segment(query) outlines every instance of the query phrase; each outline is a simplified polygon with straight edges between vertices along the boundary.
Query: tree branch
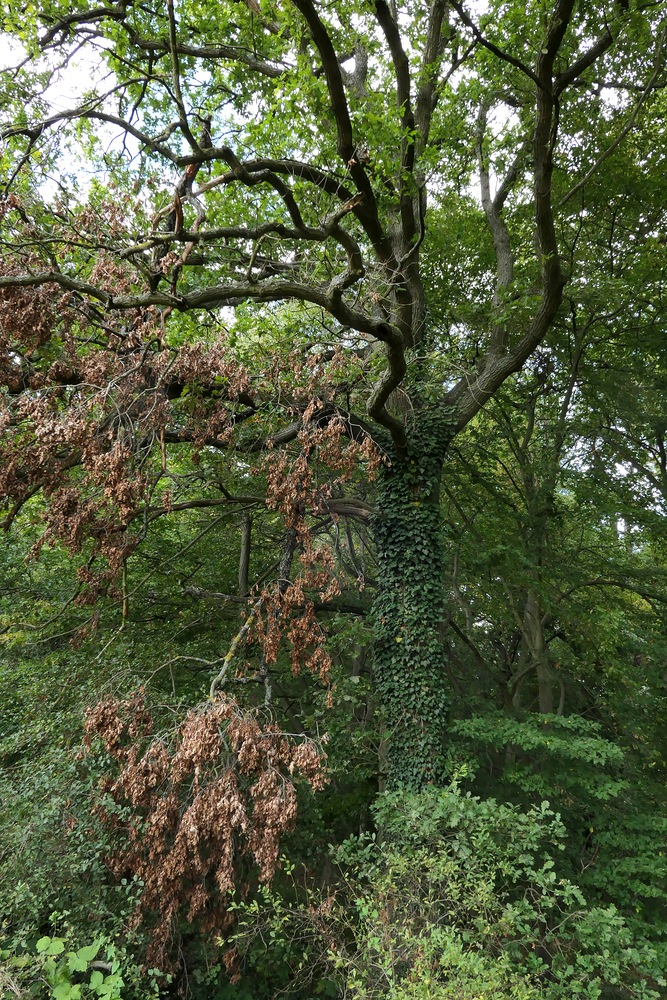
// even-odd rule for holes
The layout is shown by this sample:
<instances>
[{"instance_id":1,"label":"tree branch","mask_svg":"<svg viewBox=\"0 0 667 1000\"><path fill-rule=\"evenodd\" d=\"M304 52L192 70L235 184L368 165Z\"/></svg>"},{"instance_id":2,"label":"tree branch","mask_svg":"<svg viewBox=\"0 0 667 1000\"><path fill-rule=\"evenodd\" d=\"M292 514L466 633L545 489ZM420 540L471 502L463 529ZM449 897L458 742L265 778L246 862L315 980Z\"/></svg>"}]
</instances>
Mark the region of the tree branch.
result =
<instances>
[{"instance_id":1,"label":"tree branch","mask_svg":"<svg viewBox=\"0 0 667 1000\"><path fill-rule=\"evenodd\" d=\"M462 379L445 397L445 403L459 410L455 430L461 430L512 373L519 371L532 352L546 336L560 305L565 281L561 268L552 207L552 184L553 156L558 136L559 114L558 100L553 93L553 65L572 17L575 0L556 0L536 66L535 78L539 84L536 99L536 121L533 143L535 220L542 281L542 292L539 305L528 331L512 350L495 357L493 339L474 380Z\"/></svg>"},{"instance_id":2,"label":"tree branch","mask_svg":"<svg viewBox=\"0 0 667 1000\"><path fill-rule=\"evenodd\" d=\"M516 57L504 52L493 43L486 39L467 13L465 11L462 4L456 0L450 0L451 5L458 14L462 21L471 31L476 41L503 61L513 66L518 69L523 73L540 88L543 84L538 75L529 67Z\"/></svg>"},{"instance_id":3,"label":"tree branch","mask_svg":"<svg viewBox=\"0 0 667 1000\"><path fill-rule=\"evenodd\" d=\"M654 63L654 70L651 77L639 97L626 124L617 137L595 162L580 181L572 187L560 201L558 206L559 210L578 193L606 160L616 150L632 129L640 110L654 88L655 82L660 72L665 68L661 56L667 30L667 20L658 38Z\"/></svg>"},{"instance_id":4,"label":"tree branch","mask_svg":"<svg viewBox=\"0 0 667 1000\"><path fill-rule=\"evenodd\" d=\"M398 269L390 244L380 222L375 196L364 166L355 159L354 152L356 148L339 61L330 37L311 0L294 0L294 4L307 22L321 58L337 131L337 146L339 157L347 166L357 190L364 195L364 200L355 213L371 241L380 260L392 270Z\"/></svg>"}]
</instances>

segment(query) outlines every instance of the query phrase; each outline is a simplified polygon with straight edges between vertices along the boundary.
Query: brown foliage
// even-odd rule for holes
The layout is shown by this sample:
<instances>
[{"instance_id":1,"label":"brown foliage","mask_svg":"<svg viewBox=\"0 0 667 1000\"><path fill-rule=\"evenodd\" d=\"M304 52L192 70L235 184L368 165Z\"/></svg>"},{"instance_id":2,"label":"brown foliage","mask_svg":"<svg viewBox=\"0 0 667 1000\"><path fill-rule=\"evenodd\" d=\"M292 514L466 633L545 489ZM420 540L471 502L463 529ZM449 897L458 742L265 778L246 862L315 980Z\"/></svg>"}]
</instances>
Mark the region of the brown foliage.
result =
<instances>
[{"instance_id":1,"label":"brown foliage","mask_svg":"<svg viewBox=\"0 0 667 1000\"><path fill-rule=\"evenodd\" d=\"M175 449L179 464L187 446L194 466L213 454L263 455L255 472L266 481L265 507L280 513L287 533L294 534L291 555L276 582L258 585L261 608L247 637L262 650L262 670L276 662L280 643L287 645L294 674L304 667L327 682L330 664L325 633L316 616L316 603L326 602L341 593L335 558L320 529L337 518L329 507L363 464L371 476L383 459L369 436L335 401L341 388L360 375L342 351L269 353L249 371L239 362L223 330L210 330L203 341L170 346L164 312L153 306L122 311L101 307L50 282L43 285L0 288L0 509L6 511L2 525L7 529L26 502L39 493L44 498L43 533L31 551L36 557L44 545L58 544L79 557L77 604L94 604L101 595L118 596L117 581L128 559L156 519L188 505L221 504L228 495L220 472L201 471L202 498L180 489L172 457ZM115 297L132 291L127 263L100 251L88 279ZM85 210L77 222L81 229L97 240L96 226L121 232L124 208L108 206L104 219ZM47 265L35 255L15 264L0 261L0 273L9 274L12 267L41 271ZM300 567L293 575L292 554Z\"/></svg>"},{"instance_id":2,"label":"brown foliage","mask_svg":"<svg viewBox=\"0 0 667 1000\"><path fill-rule=\"evenodd\" d=\"M306 780L315 791L324 786L326 754L310 740L290 740L272 723L262 725L256 715L245 712L225 693L200 709L191 712L170 738L153 736L154 721L141 692L126 702L106 700L87 711L85 742L88 748L99 739L116 766L101 782L102 795L93 810L118 836L118 849L107 861L115 875L133 875L144 883L135 921L145 925L149 933L148 962L166 970L173 964L173 952L178 940L179 918L198 925L202 932L225 934L234 920L229 908L234 893L249 891L253 878L267 883L278 868L281 838L294 827L297 811L296 776Z\"/></svg>"}]
</instances>

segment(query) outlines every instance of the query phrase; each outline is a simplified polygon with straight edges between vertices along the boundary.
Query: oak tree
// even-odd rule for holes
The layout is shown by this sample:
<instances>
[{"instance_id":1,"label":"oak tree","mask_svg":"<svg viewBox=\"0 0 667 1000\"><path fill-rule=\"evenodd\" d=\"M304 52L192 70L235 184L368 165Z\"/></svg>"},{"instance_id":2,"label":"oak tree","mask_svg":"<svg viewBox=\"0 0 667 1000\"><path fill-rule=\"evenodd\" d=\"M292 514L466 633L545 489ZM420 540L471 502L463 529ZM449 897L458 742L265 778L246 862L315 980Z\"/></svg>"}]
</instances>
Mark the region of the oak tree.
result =
<instances>
[{"instance_id":1,"label":"oak tree","mask_svg":"<svg viewBox=\"0 0 667 1000\"><path fill-rule=\"evenodd\" d=\"M238 643L251 633L261 642L260 673L267 679L280 641L290 643L295 670L305 664L326 678L327 656L316 620L316 604L336 594L331 558L313 528L329 520L364 524L375 540L377 568L373 615L375 692L387 731L381 770L390 783L417 787L442 780L448 689L443 628L445 597L440 495L451 442L554 332L566 289L585 282L600 201L622 208L632 192L613 158L634 135L658 138L651 110L664 103L664 24L659 4L625 0L612 4L556 0L468 5L453 0L346 2L168 2L165 9L127 0L96 7L44 1L29 15L5 14L4 29L20 40L18 65L3 71L2 228L0 235L1 486L8 528L29 499L41 491L48 503L43 543L56 540L85 555L80 571L83 600L115 586L154 521L194 506L237 509L242 518L258 505L279 512L284 523L279 557L270 582L251 579L242 557L239 590L250 606ZM55 81L84 54L92 85L70 103L54 97ZM238 488L252 463L262 468L267 491L259 499ZM186 498L178 495L178 469L185 460L202 471ZM363 486L370 471L379 477L373 498ZM651 160L638 156L636 184Z\"/></svg>"}]
</instances>

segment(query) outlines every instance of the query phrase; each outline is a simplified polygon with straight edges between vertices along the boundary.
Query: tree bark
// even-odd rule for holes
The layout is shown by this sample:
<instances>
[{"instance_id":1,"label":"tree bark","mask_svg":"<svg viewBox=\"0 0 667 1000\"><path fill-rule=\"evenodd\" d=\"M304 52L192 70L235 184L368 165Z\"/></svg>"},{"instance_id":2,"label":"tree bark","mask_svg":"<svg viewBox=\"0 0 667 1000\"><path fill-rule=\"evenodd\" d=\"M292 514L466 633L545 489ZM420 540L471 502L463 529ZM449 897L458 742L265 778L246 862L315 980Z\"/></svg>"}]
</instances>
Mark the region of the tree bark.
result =
<instances>
[{"instance_id":1,"label":"tree bark","mask_svg":"<svg viewBox=\"0 0 667 1000\"><path fill-rule=\"evenodd\" d=\"M241 525L241 544L240 548L238 580L239 588L239 596L243 597L247 595L249 591L249 571L251 544L252 520L250 513L245 513Z\"/></svg>"},{"instance_id":2,"label":"tree bark","mask_svg":"<svg viewBox=\"0 0 667 1000\"><path fill-rule=\"evenodd\" d=\"M548 647L545 639L542 618L542 611L538 597L531 588L528 593L524 613L524 640L526 644L529 658L535 669L537 684L539 713L544 714L552 714L554 709L553 694L549 664Z\"/></svg>"}]
</instances>

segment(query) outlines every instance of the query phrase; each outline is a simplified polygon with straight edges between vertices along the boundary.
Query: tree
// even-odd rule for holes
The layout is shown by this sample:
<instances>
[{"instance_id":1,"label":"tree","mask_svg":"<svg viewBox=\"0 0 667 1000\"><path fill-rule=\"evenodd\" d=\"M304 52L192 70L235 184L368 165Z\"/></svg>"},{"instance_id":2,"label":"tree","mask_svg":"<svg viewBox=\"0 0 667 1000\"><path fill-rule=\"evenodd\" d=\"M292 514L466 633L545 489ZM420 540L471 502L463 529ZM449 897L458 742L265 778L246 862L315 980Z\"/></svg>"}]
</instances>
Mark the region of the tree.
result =
<instances>
[{"instance_id":1,"label":"tree","mask_svg":"<svg viewBox=\"0 0 667 1000\"><path fill-rule=\"evenodd\" d=\"M5 29L20 37L26 54L21 66L4 72L6 103L1 294L3 407L2 492L8 502L7 526L38 490L49 499L46 534L85 554L80 579L91 595L114 586L150 525L181 507L277 508L284 521L273 592L256 590L253 619L264 645L259 672L268 677L279 637L290 639L295 659L325 673L326 658L315 622L315 589L331 598L326 551L312 532L327 519L357 519L372 530L379 564L373 614L375 689L388 735L384 751L386 780L416 788L441 778L448 695L442 629L445 601L439 491L450 443L553 331L566 287L587 279L574 247L594 244L598 219L587 203L599 182L607 203L625 204L628 186L614 159L632 131L659 132L651 110L664 99L664 25L653 3L493 3L478 17L457 2L345 4L332 9L312 1L206 5L170 2L163 12L132 3L93 8L45 3L25 23L5 14ZM100 68L100 79L67 110L50 108L49 82L81 50ZM247 461L264 455L265 500L242 493ZM369 464L380 474L375 508L353 490ZM185 462L200 493L173 497ZM254 587L242 560L242 593Z\"/></svg>"}]
</instances>

